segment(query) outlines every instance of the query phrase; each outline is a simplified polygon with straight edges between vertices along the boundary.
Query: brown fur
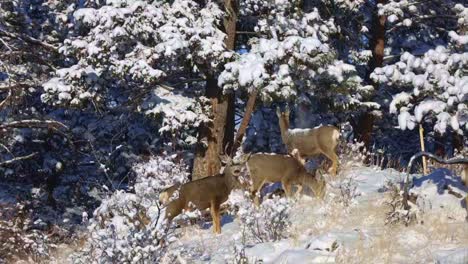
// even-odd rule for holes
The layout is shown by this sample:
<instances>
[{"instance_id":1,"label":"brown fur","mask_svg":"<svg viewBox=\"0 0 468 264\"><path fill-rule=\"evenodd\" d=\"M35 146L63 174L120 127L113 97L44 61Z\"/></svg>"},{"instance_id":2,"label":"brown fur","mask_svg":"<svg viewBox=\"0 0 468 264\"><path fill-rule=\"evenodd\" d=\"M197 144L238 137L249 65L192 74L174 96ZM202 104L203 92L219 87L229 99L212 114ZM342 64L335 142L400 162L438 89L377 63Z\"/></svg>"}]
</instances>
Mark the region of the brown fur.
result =
<instances>
[{"instance_id":1,"label":"brown fur","mask_svg":"<svg viewBox=\"0 0 468 264\"><path fill-rule=\"evenodd\" d=\"M258 198L255 193L262 188L265 183L281 182L287 196L291 198L291 185L299 185L300 191L304 185L310 188L317 197L323 197L325 193L326 183L322 178L315 175L317 173L308 173L301 161L294 157L289 155L271 154L258 153L251 156L247 164L248 169L253 183L251 189L251 193L254 198L257 205L260 203Z\"/></svg>"},{"instance_id":2,"label":"brown fur","mask_svg":"<svg viewBox=\"0 0 468 264\"><path fill-rule=\"evenodd\" d=\"M189 211L195 209L203 210L210 208L211 215L213 220L214 233L221 233L220 212L220 205L227 200L230 193L234 188L239 188L240 184L236 178L240 172L240 167L243 165L227 165L223 174L211 176L196 180L180 185L170 187L161 193L160 200L161 204L167 204L166 211L166 218L170 221L185 210ZM178 192L178 196L172 197L177 190Z\"/></svg>"},{"instance_id":3,"label":"brown fur","mask_svg":"<svg viewBox=\"0 0 468 264\"><path fill-rule=\"evenodd\" d=\"M336 175L339 163L336 151L339 141L340 133L338 128L334 126L323 126L311 129L304 129L298 133L292 133L294 130L289 129L289 111L282 112L277 108L277 114L281 131L281 135L283 142L287 147L288 153L292 153L293 149L298 149L303 158L315 156L322 154L332 161L332 166L330 170L332 175Z\"/></svg>"}]
</instances>

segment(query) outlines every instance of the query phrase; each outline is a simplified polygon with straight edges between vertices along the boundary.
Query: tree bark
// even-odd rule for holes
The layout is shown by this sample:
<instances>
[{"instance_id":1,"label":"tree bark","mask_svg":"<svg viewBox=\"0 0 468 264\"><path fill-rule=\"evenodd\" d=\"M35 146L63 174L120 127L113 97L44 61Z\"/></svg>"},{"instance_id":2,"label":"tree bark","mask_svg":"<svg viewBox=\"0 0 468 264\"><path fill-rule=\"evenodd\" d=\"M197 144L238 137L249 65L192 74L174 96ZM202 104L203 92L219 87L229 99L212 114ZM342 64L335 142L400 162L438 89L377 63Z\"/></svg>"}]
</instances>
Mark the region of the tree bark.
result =
<instances>
[{"instance_id":1,"label":"tree bark","mask_svg":"<svg viewBox=\"0 0 468 264\"><path fill-rule=\"evenodd\" d=\"M383 63L385 43L385 29L386 15L378 16L377 5L375 8L372 29L371 28L372 38L370 41L371 48L373 52L373 55L368 65L369 67L366 78L369 83L372 83L370 79L370 74L378 67L382 67ZM368 112L363 113L359 120L358 125L353 129L356 131L358 141L364 142L366 148L369 149L370 144L372 139L372 133L375 120L375 116L371 112L367 111ZM385 4L388 0L378 0L377 3L380 4ZM373 83L373 84L377 91L377 84Z\"/></svg>"},{"instance_id":2,"label":"tree bark","mask_svg":"<svg viewBox=\"0 0 468 264\"><path fill-rule=\"evenodd\" d=\"M258 92L259 91L255 90L249 95L249 98L246 107L245 113L236 135L233 146L231 150L231 156L233 156L237 150L241 145L244 135L249 123L253 112L255 107L255 104Z\"/></svg>"},{"instance_id":3,"label":"tree bark","mask_svg":"<svg viewBox=\"0 0 468 264\"><path fill-rule=\"evenodd\" d=\"M219 159L219 155L224 153L225 149L229 152L234 136L234 94L223 94L222 88L218 87L216 77L212 76L207 76L205 95L210 99L212 108L212 115L213 121L201 127L199 131L199 143L196 149L195 158L192 173L192 180L194 180L209 176L216 175L221 170L221 163ZM226 15L223 24L226 35L225 43L227 50L234 50L235 46L237 14L238 10L236 0L224 0Z\"/></svg>"},{"instance_id":4,"label":"tree bark","mask_svg":"<svg viewBox=\"0 0 468 264\"><path fill-rule=\"evenodd\" d=\"M372 73L375 68L381 67L383 63L385 43L385 30L386 16L383 15L379 17L377 13L378 11L376 6L375 15L373 21L372 32L371 47L373 52L373 56L369 62L369 66L368 77ZM377 0L378 4L386 4L387 0Z\"/></svg>"}]
</instances>

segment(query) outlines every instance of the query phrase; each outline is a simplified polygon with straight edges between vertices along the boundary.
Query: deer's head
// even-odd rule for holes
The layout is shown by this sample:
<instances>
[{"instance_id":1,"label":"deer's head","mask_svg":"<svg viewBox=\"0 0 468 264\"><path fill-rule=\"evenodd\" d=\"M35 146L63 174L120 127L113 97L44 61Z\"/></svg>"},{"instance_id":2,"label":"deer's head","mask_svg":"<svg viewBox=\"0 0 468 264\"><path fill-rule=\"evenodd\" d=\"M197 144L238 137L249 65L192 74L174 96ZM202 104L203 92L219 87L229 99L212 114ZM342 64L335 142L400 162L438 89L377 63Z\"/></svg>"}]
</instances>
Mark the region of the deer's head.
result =
<instances>
[{"instance_id":1,"label":"deer's head","mask_svg":"<svg viewBox=\"0 0 468 264\"><path fill-rule=\"evenodd\" d=\"M248 155L243 155L240 159L236 160L233 160L232 158L227 155L219 155L220 160L224 167L223 175L228 176L228 177L233 179L234 181L233 187L237 188L242 187L244 187L246 181L242 176L242 170L249 158L250 158L251 154L246 154Z\"/></svg>"}]
</instances>

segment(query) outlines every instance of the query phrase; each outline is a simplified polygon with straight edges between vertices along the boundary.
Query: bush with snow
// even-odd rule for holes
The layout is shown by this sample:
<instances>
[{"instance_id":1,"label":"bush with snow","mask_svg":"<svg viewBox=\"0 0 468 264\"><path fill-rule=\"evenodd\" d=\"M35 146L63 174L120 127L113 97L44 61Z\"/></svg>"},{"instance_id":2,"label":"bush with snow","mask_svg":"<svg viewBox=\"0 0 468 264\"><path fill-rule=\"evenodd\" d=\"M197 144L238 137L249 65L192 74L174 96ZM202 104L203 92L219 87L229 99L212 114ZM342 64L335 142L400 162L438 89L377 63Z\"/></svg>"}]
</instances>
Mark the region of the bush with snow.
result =
<instances>
[{"instance_id":1,"label":"bush with snow","mask_svg":"<svg viewBox=\"0 0 468 264\"><path fill-rule=\"evenodd\" d=\"M366 160L369 156L369 152L365 148L365 144L362 142L353 141L355 142L346 142L341 144L340 151L340 168L343 169L354 166L360 166L364 165Z\"/></svg>"},{"instance_id":2,"label":"bush with snow","mask_svg":"<svg viewBox=\"0 0 468 264\"><path fill-rule=\"evenodd\" d=\"M85 246L80 253L73 257L75 263L156 263L165 255L171 229L164 219L162 207L159 203L158 198L160 191L174 184L186 182L188 178L187 168L181 163L175 162L171 156L153 156L149 161L136 164L133 169L137 176L133 187L134 194L119 190L109 196L95 211L88 227L89 236Z\"/></svg>"},{"instance_id":3,"label":"bush with snow","mask_svg":"<svg viewBox=\"0 0 468 264\"><path fill-rule=\"evenodd\" d=\"M287 198L281 198L277 196L272 197L274 198L263 201L258 209L249 198L245 199L239 206L238 214L241 224L241 228L246 230L245 235L250 239L258 243L273 241L277 241L287 237L291 223L290 221L291 203Z\"/></svg>"},{"instance_id":4,"label":"bush with snow","mask_svg":"<svg viewBox=\"0 0 468 264\"><path fill-rule=\"evenodd\" d=\"M403 192L400 187L400 186L390 181L385 184L385 189L387 189L389 199L385 203L388 209L386 213L385 224L395 225L396 224L402 224L406 226L411 224L416 223L418 217L419 211L417 207L413 205L410 209L405 209L403 205Z\"/></svg>"},{"instance_id":5,"label":"bush with snow","mask_svg":"<svg viewBox=\"0 0 468 264\"><path fill-rule=\"evenodd\" d=\"M357 203L356 198L361 195L357 187L358 187L358 183L356 179L351 176L352 177L347 177L343 179L336 183L336 185L332 185L332 187L336 188L338 190L338 194L335 198L336 202L337 202L345 207L348 207Z\"/></svg>"},{"instance_id":6,"label":"bush with snow","mask_svg":"<svg viewBox=\"0 0 468 264\"><path fill-rule=\"evenodd\" d=\"M72 257L74 263L156 263L163 257L166 251L168 235L170 230L168 225L162 220L160 207L157 203L157 198L151 199L145 199L137 194L127 193L123 191L117 191L101 203L101 206L96 209L88 227L89 232L89 236L83 249Z\"/></svg>"}]
</instances>

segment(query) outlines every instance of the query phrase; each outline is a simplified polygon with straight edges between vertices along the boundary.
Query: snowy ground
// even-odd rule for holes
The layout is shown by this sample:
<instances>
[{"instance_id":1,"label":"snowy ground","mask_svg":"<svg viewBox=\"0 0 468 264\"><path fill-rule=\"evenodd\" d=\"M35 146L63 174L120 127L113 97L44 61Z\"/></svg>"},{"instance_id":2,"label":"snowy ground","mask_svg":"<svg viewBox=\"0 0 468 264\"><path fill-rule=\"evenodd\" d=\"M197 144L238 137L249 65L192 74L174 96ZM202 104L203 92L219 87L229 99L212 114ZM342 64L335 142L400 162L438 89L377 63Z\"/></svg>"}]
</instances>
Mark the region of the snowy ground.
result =
<instances>
[{"instance_id":1,"label":"snowy ground","mask_svg":"<svg viewBox=\"0 0 468 264\"><path fill-rule=\"evenodd\" d=\"M420 195L419 202L418 222L407 227L402 224L385 225L386 214L389 210L387 203L390 199L386 186L388 181L400 182L404 175L392 169L382 171L371 168L350 168L328 185L326 198L322 201L304 195L293 204L290 232L288 238L280 241L256 244L250 241L244 243L246 256L249 263L426 263L468 263L468 225L465 221L466 207L462 201L468 191L460 183L460 178L443 169L416 181L414 191ZM180 238L171 246L171 250L177 255L180 262L193 263L233 263L232 257L235 245L242 247L239 220L225 216L221 235L214 235L209 226L201 227L197 225L178 228ZM347 183L351 194L344 198L339 186ZM343 199L347 199L348 206L344 206ZM458 197L452 193L464 195Z\"/></svg>"}]
</instances>

